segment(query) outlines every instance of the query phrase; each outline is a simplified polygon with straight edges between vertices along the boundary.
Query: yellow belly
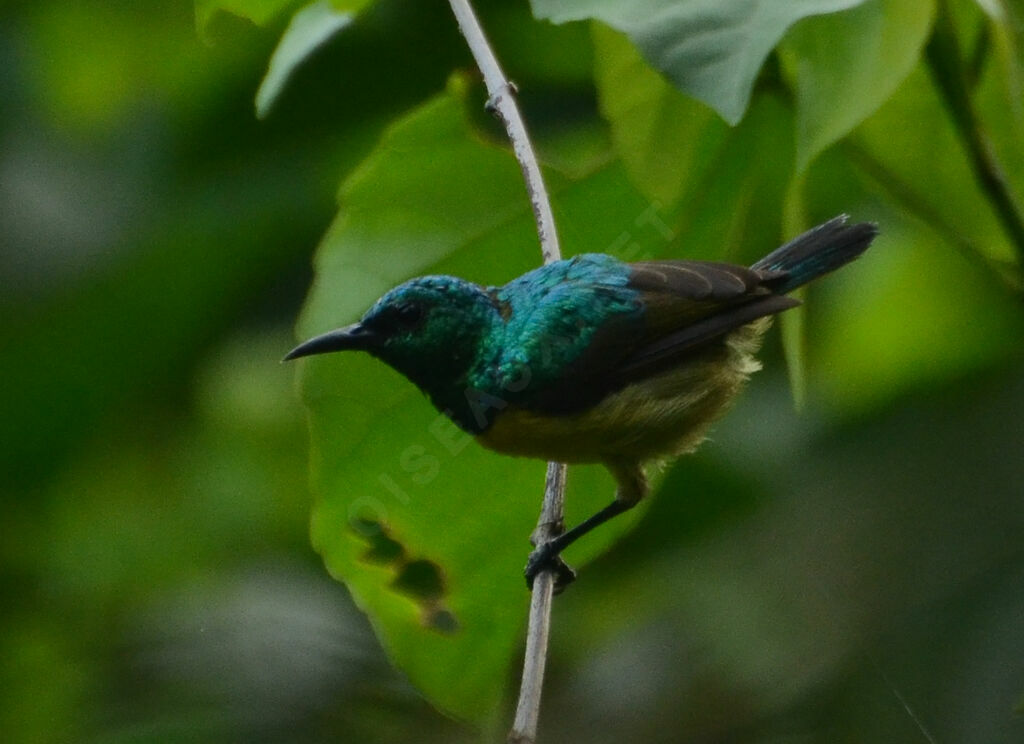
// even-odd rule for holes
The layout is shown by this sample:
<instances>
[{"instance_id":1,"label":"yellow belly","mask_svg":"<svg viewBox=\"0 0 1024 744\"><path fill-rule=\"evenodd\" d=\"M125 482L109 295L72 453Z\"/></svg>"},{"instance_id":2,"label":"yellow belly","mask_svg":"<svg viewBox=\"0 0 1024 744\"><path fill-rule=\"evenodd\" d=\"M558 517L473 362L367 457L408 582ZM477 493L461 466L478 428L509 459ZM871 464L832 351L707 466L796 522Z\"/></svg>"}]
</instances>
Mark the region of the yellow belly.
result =
<instances>
[{"instance_id":1,"label":"yellow belly","mask_svg":"<svg viewBox=\"0 0 1024 744\"><path fill-rule=\"evenodd\" d=\"M626 387L608 396L587 411L567 416L554 416L513 408L503 411L490 429L477 438L483 445L499 452L569 463L625 461L641 462L691 451L703 441L711 424L724 412L749 375L760 367L752 356L768 323L760 321L733 332L725 343L694 356L678 367Z\"/></svg>"}]
</instances>

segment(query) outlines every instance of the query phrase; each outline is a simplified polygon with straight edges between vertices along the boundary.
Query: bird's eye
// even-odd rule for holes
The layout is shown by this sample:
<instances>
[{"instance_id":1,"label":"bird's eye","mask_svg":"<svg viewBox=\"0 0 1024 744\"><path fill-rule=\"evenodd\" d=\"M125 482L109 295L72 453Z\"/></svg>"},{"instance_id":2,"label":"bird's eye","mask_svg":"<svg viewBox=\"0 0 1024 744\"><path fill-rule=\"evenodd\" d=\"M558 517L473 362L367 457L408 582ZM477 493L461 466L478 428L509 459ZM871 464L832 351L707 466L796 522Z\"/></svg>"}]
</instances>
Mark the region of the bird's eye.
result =
<instances>
[{"instance_id":1,"label":"bird's eye","mask_svg":"<svg viewBox=\"0 0 1024 744\"><path fill-rule=\"evenodd\" d=\"M417 326L422 320L424 316L424 310L421 305L414 303L405 303L396 307L395 314L395 318L399 325L404 328L411 329Z\"/></svg>"}]
</instances>

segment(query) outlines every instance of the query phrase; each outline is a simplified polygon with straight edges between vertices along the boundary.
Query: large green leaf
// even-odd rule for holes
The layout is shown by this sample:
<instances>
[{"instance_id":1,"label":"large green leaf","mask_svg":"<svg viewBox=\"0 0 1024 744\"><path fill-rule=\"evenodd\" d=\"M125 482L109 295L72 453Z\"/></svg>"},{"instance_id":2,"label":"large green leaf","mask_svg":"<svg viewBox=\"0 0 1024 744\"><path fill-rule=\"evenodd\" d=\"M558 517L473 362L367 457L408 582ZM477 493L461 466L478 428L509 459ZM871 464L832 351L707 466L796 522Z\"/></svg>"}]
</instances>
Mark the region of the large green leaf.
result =
<instances>
[{"instance_id":1,"label":"large green leaf","mask_svg":"<svg viewBox=\"0 0 1024 744\"><path fill-rule=\"evenodd\" d=\"M795 27L782 46L783 56L794 77L797 125L797 169L802 172L815 156L847 134L882 105L917 64L930 31L935 12L935 0L870 0L855 8L839 13L806 19Z\"/></svg>"},{"instance_id":2,"label":"large green leaf","mask_svg":"<svg viewBox=\"0 0 1024 744\"><path fill-rule=\"evenodd\" d=\"M685 2L670 0L637 0L628 4L612 0L531 0L535 16L558 23L590 19L598 20L626 34L651 64L665 74L679 89L708 104L732 125L738 122L746 110L757 75L765 59L790 27L802 18L847 9L857 5L863 0L692 0Z\"/></svg>"},{"instance_id":3,"label":"large green leaf","mask_svg":"<svg viewBox=\"0 0 1024 744\"><path fill-rule=\"evenodd\" d=\"M368 614L391 657L435 704L458 716L486 724L504 696L509 662L521 639L528 597L521 574L540 503L545 464L500 456L480 448L433 409L412 385L378 361L359 355L335 355L306 361L301 377L302 394L311 411L314 505L311 536L332 574L343 580ZM346 181L340 196L342 210L323 241L316 262L316 282L299 327L303 337L352 321L381 293L412 274L451 273L484 283L503 283L540 262L534 225L517 164L508 152L474 135L461 97L453 89L393 126L372 156ZM633 241L649 253L665 246L662 235L635 225L651 205L629 185L620 166L606 161L578 180L547 174L567 252L615 249L624 230L633 230ZM610 500L613 484L601 468L573 468L569 475L568 520L573 523ZM601 551L632 521L628 518L599 531L568 553L569 561L584 562Z\"/></svg>"}]
</instances>

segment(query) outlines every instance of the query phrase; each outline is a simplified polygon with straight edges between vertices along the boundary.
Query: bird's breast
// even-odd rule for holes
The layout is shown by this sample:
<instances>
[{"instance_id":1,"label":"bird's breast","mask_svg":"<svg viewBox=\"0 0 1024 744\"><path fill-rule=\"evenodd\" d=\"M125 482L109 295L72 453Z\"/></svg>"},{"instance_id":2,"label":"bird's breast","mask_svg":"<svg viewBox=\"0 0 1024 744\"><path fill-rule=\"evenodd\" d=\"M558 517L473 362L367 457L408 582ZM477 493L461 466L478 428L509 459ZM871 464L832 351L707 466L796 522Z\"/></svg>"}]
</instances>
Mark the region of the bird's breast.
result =
<instances>
[{"instance_id":1,"label":"bird's breast","mask_svg":"<svg viewBox=\"0 0 1024 744\"><path fill-rule=\"evenodd\" d=\"M760 367L752 356L722 345L665 372L629 385L608 395L587 410L567 415L556 415L514 406L503 409L490 428L477 437L485 447L507 454L532 457L568 463L603 462L619 459L642 461L679 454L694 449L704 438L711 423L723 413L751 372Z\"/></svg>"}]
</instances>

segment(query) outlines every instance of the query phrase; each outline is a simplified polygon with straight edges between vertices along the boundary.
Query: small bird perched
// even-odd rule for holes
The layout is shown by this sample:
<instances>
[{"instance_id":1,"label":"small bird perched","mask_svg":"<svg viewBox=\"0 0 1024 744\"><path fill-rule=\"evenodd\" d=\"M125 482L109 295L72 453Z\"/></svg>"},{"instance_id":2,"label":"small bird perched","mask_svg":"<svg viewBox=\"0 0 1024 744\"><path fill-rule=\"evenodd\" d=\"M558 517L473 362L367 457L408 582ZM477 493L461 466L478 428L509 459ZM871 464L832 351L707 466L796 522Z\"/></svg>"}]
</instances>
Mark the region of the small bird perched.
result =
<instances>
[{"instance_id":1,"label":"small bird perched","mask_svg":"<svg viewBox=\"0 0 1024 744\"><path fill-rule=\"evenodd\" d=\"M540 569L553 568L562 587L575 577L558 553L582 535L639 502L649 490L643 464L695 450L751 373L761 367L754 357L773 315L801 303L784 294L859 257L877 234L876 224L849 224L842 215L808 231L747 268L718 262L666 260L626 263L605 254L584 254L542 266L500 287L484 287L450 275L413 278L383 295L357 323L312 338L292 350L284 359L337 351L362 350L382 360L414 382L439 409L486 447L504 453L566 463L604 463L618 483L613 502L577 526L532 551L525 572L529 586Z\"/></svg>"}]
</instances>

